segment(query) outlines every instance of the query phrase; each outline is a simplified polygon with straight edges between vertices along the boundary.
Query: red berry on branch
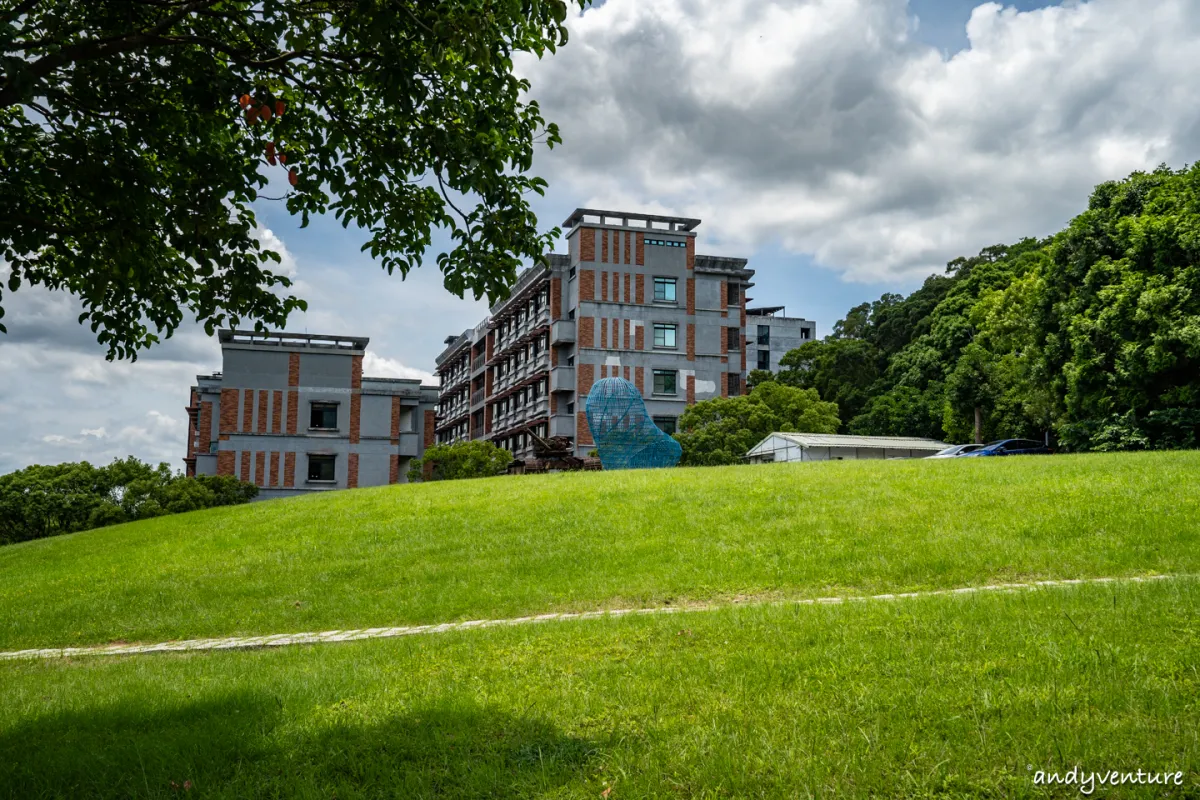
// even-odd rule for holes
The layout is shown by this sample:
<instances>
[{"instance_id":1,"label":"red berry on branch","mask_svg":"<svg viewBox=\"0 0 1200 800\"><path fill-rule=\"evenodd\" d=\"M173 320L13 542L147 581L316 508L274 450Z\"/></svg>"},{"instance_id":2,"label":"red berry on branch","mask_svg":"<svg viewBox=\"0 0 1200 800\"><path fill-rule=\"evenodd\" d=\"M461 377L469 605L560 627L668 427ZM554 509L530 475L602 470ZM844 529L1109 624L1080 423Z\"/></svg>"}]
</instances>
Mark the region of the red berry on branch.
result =
<instances>
[{"instance_id":1,"label":"red berry on branch","mask_svg":"<svg viewBox=\"0 0 1200 800\"><path fill-rule=\"evenodd\" d=\"M275 102L275 112L276 116L282 116L287 105L281 100Z\"/></svg>"},{"instance_id":2,"label":"red berry on branch","mask_svg":"<svg viewBox=\"0 0 1200 800\"><path fill-rule=\"evenodd\" d=\"M248 94L243 94L239 99L239 103L241 108L245 109L250 105L251 99Z\"/></svg>"},{"instance_id":3,"label":"red berry on branch","mask_svg":"<svg viewBox=\"0 0 1200 800\"><path fill-rule=\"evenodd\" d=\"M292 186L296 186L298 182L298 175L294 168L288 170L289 182Z\"/></svg>"},{"instance_id":4,"label":"red berry on branch","mask_svg":"<svg viewBox=\"0 0 1200 800\"><path fill-rule=\"evenodd\" d=\"M259 115L262 119L266 120L270 120L272 114L271 110L268 105L263 105L259 110Z\"/></svg>"}]
</instances>

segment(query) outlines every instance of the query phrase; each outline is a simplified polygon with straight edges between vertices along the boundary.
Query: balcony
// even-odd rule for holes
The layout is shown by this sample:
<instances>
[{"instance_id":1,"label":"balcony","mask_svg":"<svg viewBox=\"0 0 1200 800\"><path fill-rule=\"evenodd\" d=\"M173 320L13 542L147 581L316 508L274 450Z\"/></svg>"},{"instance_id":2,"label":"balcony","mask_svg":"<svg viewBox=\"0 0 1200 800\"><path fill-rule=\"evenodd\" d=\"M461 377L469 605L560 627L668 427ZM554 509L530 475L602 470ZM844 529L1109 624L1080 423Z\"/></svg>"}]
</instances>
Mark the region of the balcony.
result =
<instances>
[{"instance_id":1,"label":"balcony","mask_svg":"<svg viewBox=\"0 0 1200 800\"><path fill-rule=\"evenodd\" d=\"M486 353L481 353L473 359L471 366L471 373L473 374L478 372L484 368L486 361Z\"/></svg>"},{"instance_id":2,"label":"balcony","mask_svg":"<svg viewBox=\"0 0 1200 800\"><path fill-rule=\"evenodd\" d=\"M572 392L576 390L575 367L567 367L557 366L550 370L549 389L552 392Z\"/></svg>"},{"instance_id":3,"label":"balcony","mask_svg":"<svg viewBox=\"0 0 1200 800\"><path fill-rule=\"evenodd\" d=\"M557 320L551 325L550 336L551 344L572 343L576 342L576 322L573 320Z\"/></svg>"},{"instance_id":4,"label":"balcony","mask_svg":"<svg viewBox=\"0 0 1200 800\"><path fill-rule=\"evenodd\" d=\"M475 407L483 403L485 393L483 389L478 389L471 394L470 406Z\"/></svg>"},{"instance_id":5,"label":"balcony","mask_svg":"<svg viewBox=\"0 0 1200 800\"><path fill-rule=\"evenodd\" d=\"M576 420L574 416L568 415L556 415L550 418L549 431L549 436L565 436L574 437L576 434Z\"/></svg>"}]
</instances>

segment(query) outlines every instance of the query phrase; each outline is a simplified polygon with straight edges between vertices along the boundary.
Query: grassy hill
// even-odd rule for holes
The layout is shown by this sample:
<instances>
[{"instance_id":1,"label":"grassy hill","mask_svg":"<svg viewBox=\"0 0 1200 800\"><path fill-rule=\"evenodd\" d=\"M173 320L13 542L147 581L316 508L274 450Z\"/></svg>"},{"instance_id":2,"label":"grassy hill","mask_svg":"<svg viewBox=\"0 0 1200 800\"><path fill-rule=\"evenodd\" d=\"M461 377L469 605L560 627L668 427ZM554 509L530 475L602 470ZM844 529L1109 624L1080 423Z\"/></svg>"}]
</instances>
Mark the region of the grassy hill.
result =
<instances>
[{"instance_id":1,"label":"grassy hill","mask_svg":"<svg viewBox=\"0 0 1200 800\"><path fill-rule=\"evenodd\" d=\"M998 581L1200 571L1200 452L1014 458L832 463L536 476L369 489L192 513L0 548L0 649L425 623L570 610L672 604L746 597L805 597L964 586Z\"/></svg>"},{"instance_id":2,"label":"grassy hill","mask_svg":"<svg viewBox=\"0 0 1200 800\"><path fill-rule=\"evenodd\" d=\"M1200 795L1200 546L1200 452L1013 459L841 463L526 477L363 490L196 513L0 548L0 649L438 622L570 610L907 591L1036 579L1170 574L1172 579L837 605L745 605L679 615L606 618L287 649L0 662L0 797L601 797L1069 797L1078 789L1037 785L1036 772L1183 771L1183 787L1121 785L1093 789L1106 798Z\"/></svg>"}]
</instances>

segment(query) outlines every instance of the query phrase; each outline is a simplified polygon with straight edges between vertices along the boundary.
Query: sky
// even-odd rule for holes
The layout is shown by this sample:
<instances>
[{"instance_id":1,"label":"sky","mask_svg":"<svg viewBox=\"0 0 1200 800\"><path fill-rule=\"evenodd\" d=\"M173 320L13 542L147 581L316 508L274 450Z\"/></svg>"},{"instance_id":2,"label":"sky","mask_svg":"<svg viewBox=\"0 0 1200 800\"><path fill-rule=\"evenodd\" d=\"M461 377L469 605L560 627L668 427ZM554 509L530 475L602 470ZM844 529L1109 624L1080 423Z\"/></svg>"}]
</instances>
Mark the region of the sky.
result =
<instances>
[{"instance_id":1,"label":"sky","mask_svg":"<svg viewBox=\"0 0 1200 800\"><path fill-rule=\"evenodd\" d=\"M548 193L533 204L544 230L560 225L577 206L700 217L698 253L747 257L756 274L751 299L815 321L823 337L850 307L888 292L908 293L952 259L994 244L1054 233L1083 209L1094 185L1163 163L1178 168L1196 161L1200 143L1200 4L1192 0L985 3L951 0L607 0L569 18L570 42L555 55L520 57L516 66L546 118L559 124L565 144L539 153L532 171L549 181ZM187 429L184 407L196 375L220 369L219 346L193 325L129 363L108 363L89 329L76 323L80 305L72 296L26 288L4 297L8 335L0 334L0 474L32 464L84 460L100 463L128 455L181 468ZM436 232L426 264L404 280L388 276L359 248L367 237L330 219L315 219L305 230L277 204L257 208L262 242L277 250L310 309L291 318L289 330L371 337L366 375L429 378L443 341L482 320L487 303L454 297L443 288L435 259L450 243Z\"/></svg>"}]
</instances>

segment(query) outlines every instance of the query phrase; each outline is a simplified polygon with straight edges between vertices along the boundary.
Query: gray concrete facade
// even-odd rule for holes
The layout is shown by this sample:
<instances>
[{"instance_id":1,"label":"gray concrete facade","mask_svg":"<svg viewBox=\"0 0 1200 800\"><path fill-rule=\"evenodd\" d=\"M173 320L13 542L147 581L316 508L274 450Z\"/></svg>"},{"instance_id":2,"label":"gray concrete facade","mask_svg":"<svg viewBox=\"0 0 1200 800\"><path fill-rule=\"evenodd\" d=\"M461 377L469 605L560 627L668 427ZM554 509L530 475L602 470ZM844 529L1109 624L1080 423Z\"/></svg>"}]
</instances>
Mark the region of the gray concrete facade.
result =
<instances>
[{"instance_id":1,"label":"gray concrete facade","mask_svg":"<svg viewBox=\"0 0 1200 800\"><path fill-rule=\"evenodd\" d=\"M634 383L645 398L648 411L668 431L686 407L701 400L744 393L746 297L752 275L745 259L696 255L697 219L578 208L563 224L569 253L552 255L520 275L508 299L491 308L489 317L472 329L450 338L436 365L441 381L437 430L439 442L489 438L521 458L533 455L529 433L573 437L577 454L585 455L593 446L583 407L593 383L605 377L622 377Z\"/></svg>"},{"instance_id":2,"label":"gray concrete facade","mask_svg":"<svg viewBox=\"0 0 1200 800\"><path fill-rule=\"evenodd\" d=\"M809 320L786 316L784 307L748 308L744 333L747 340L746 372L761 368L777 373L780 369L780 359L790 351L816 338L816 322Z\"/></svg>"},{"instance_id":3,"label":"gray concrete facade","mask_svg":"<svg viewBox=\"0 0 1200 800\"><path fill-rule=\"evenodd\" d=\"M428 443L432 443L437 390L412 380L364 377L361 370L368 338L221 330L222 372L198 376L190 395L188 452L185 461L189 475L231 474L260 487L260 498L281 497L311 492L404 482L413 459L419 459Z\"/></svg>"}]
</instances>

